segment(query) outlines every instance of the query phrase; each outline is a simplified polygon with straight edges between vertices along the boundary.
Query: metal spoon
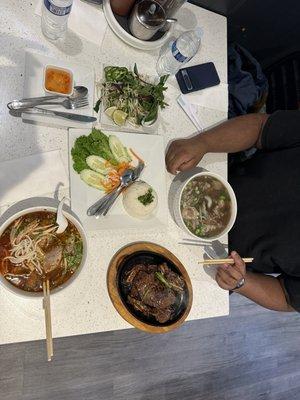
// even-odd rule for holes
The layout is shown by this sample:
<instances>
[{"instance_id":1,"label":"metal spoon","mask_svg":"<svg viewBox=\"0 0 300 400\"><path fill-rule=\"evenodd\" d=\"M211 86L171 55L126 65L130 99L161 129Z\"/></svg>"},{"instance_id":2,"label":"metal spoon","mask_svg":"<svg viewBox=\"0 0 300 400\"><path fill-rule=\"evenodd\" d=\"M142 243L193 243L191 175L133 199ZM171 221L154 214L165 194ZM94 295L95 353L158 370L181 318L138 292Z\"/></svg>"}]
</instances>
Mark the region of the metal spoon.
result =
<instances>
[{"instance_id":1,"label":"metal spoon","mask_svg":"<svg viewBox=\"0 0 300 400\"><path fill-rule=\"evenodd\" d=\"M56 223L58 227L56 231L57 234L61 234L62 233L67 229L68 225L68 221L64 215L63 212L63 206L65 202L66 198L64 197L60 202L58 206L57 212Z\"/></svg>"},{"instance_id":2,"label":"metal spoon","mask_svg":"<svg viewBox=\"0 0 300 400\"><path fill-rule=\"evenodd\" d=\"M139 178L145 166L146 165L142 162L140 160L137 166L137 167L132 170L131 176L131 180L127 185L122 188L116 197L117 198L122 190L129 186ZM99 215L103 213L102 212L104 209L103 215L105 216L108 212L113 204L115 200L109 199L108 198L103 206L104 207L98 208L98 209L96 213L96 218L99 218ZM129 170L128 170L124 172L126 173L127 171L131 171ZM125 179L126 178L122 179L125 180Z\"/></svg>"},{"instance_id":3,"label":"metal spoon","mask_svg":"<svg viewBox=\"0 0 300 400\"><path fill-rule=\"evenodd\" d=\"M174 23L178 21L176 18L155 18L151 19L148 19L147 22L152 22L163 23L164 21L169 23Z\"/></svg>"},{"instance_id":4,"label":"metal spoon","mask_svg":"<svg viewBox=\"0 0 300 400\"><path fill-rule=\"evenodd\" d=\"M70 101L71 102L77 101L87 96L88 92L87 88L83 86L76 86L75 85L74 90L72 95L67 97L65 96L60 95L46 96L31 98L26 98L18 100L12 100L14 101L8 103L7 106L10 110L17 110L21 108L28 108L36 106L41 104L42 105L50 101L48 100L61 99L66 99Z\"/></svg>"},{"instance_id":5,"label":"metal spoon","mask_svg":"<svg viewBox=\"0 0 300 400\"><path fill-rule=\"evenodd\" d=\"M98 209L95 215L97 219L101 216L101 215L106 216L108 212L111 208L122 191L125 188L131 184L134 180L134 170L132 169L127 169L120 178L120 182L121 182L120 186L115 190L105 204L105 206Z\"/></svg>"},{"instance_id":6,"label":"metal spoon","mask_svg":"<svg viewBox=\"0 0 300 400\"><path fill-rule=\"evenodd\" d=\"M88 208L87 213L88 216L92 216L96 214L97 212L101 212L101 210L105 208L108 202L111 198L112 196L118 188L107 194L91 206ZM132 177L131 175L132 182L133 182L139 178L143 169L144 169L144 163L140 162L139 162L137 166L137 167L132 170L126 170L123 175L128 171L132 171Z\"/></svg>"},{"instance_id":7,"label":"metal spoon","mask_svg":"<svg viewBox=\"0 0 300 400\"><path fill-rule=\"evenodd\" d=\"M129 183L134 181L134 174L135 170L126 170L123 174L120 179L120 185L111 192L107 194L91 206L88 208L87 213L88 216L94 216L99 213L98 218L100 214L100 213L104 212L106 208L116 193L118 194L121 192L122 188L122 183L125 184L125 179L126 181L126 185L130 184ZM116 196L115 200L118 196Z\"/></svg>"},{"instance_id":8,"label":"metal spoon","mask_svg":"<svg viewBox=\"0 0 300 400\"><path fill-rule=\"evenodd\" d=\"M87 88L84 86L75 86L73 90L73 93L69 96L67 96L71 99L76 99L84 97L88 95L88 88ZM24 98L20 100L24 101L22 100L27 101L31 100L35 101L35 100L39 101L46 100L51 100L57 98L65 97L66 96L58 95L51 95L49 96L45 96L29 98Z\"/></svg>"}]
</instances>

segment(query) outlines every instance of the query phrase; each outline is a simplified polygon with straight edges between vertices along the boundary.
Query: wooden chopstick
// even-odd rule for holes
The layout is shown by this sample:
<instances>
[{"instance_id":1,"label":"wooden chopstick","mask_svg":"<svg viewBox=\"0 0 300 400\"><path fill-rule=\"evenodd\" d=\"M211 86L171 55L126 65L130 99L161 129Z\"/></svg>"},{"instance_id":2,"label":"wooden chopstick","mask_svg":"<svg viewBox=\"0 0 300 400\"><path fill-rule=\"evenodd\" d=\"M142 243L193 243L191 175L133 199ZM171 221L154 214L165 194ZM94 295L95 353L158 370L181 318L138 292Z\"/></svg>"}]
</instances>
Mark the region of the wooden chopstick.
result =
<instances>
[{"instance_id":1,"label":"wooden chopstick","mask_svg":"<svg viewBox=\"0 0 300 400\"><path fill-rule=\"evenodd\" d=\"M51 312L50 294L50 283L48 278L46 281L47 292L48 308L48 315L49 327L50 343L51 357L53 357L53 342L52 329Z\"/></svg>"},{"instance_id":2,"label":"wooden chopstick","mask_svg":"<svg viewBox=\"0 0 300 400\"><path fill-rule=\"evenodd\" d=\"M234 260L230 258L228 259L211 259L203 260L199 261L199 264L207 265L211 265L228 264L234 264ZM253 262L254 258L242 258L242 259L245 263L249 263Z\"/></svg>"},{"instance_id":3,"label":"wooden chopstick","mask_svg":"<svg viewBox=\"0 0 300 400\"><path fill-rule=\"evenodd\" d=\"M53 347L52 332L51 319L50 298L50 288L49 281L47 278L47 280L43 282L43 291L44 297L43 301L45 317L46 338L47 348L47 355L48 361L51 361L53 354Z\"/></svg>"}]
</instances>

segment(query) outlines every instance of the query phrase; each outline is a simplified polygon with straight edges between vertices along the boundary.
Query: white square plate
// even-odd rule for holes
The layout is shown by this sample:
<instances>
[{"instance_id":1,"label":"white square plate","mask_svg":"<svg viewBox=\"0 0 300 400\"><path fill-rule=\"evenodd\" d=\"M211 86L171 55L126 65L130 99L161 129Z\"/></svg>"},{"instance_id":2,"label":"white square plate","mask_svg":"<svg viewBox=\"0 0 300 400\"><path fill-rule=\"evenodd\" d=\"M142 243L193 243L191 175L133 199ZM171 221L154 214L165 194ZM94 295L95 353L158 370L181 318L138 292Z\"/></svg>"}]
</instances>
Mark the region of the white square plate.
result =
<instances>
[{"instance_id":1,"label":"white square plate","mask_svg":"<svg viewBox=\"0 0 300 400\"><path fill-rule=\"evenodd\" d=\"M68 110L61 106L39 106L48 109L92 116L94 115L93 107L94 103L94 93L95 77L94 70L89 67L58 60L30 51L26 51L25 56L25 69L24 98L39 97L47 94L44 90L43 86L44 76L44 69L46 65L53 65L64 68L68 68L73 72L74 78L74 85L80 85L88 88L88 95L89 105L75 110ZM91 126L92 124L69 120L58 117L39 115L27 113L22 113L23 120L29 120L41 124L67 128L68 127L82 127Z\"/></svg>"},{"instance_id":2,"label":"white square plate","mask_svg":"<svg viewBox=\"0 0 300 400\"><path fill-rule=\"evenodd\" d=\"M71 206L73 210L79 217L85 228L89 230L142 229L144 230L163 229L167 227L168 217L168 209L166 185L166 181L163 137L156 135L147 135L143 134L139 135L127 133L114 132L113 134L117 136L127 148L132 148L145 162L146 166L141 176L141 179L151 185L158 194L158 206L152 218L146 220L142 220L131 217L127 214L123 207L121 195L106 217L100 217L98 220L94 217L89 217L86 213L88 208L103 196L103 192L89 186L82 181L75 170L74 172L71 151L76 139L80 136L90 134L90 129L69 129L69 163L70 175L71 197Z\"/></svg>"},{"instance_id":3,"label":"white square plate","mask_svg":"<svg viewBox=\"0 0 300 400\"><path fill-rule=\"evenodd\" d=\"M106 105L102 100L100 108L100 121L101 127L105 130L115 131L117 130L121 132L127 132L143 134L157 134L158 132L159 121L160 121L162 109L159 109L158 113L158 117L156 122L149 126L137 126L132 125L126 121L125 126L120 126L116 125L112 119L105 114ZM145 80L145 81L153 83L159 83L159 78L155 76L151 76L147 74L143 74L143 71L140 71L138 64L137 66L138 68ZM102 71L102 78L101 82L105 82L104 72L104 68L112 64L104 64ZM121 67L127 67L131 71L133 70L134 64L130 65L123 65L122 63ZM99 97L102 95L99 93Z\"/></svg>"}]
</instances>

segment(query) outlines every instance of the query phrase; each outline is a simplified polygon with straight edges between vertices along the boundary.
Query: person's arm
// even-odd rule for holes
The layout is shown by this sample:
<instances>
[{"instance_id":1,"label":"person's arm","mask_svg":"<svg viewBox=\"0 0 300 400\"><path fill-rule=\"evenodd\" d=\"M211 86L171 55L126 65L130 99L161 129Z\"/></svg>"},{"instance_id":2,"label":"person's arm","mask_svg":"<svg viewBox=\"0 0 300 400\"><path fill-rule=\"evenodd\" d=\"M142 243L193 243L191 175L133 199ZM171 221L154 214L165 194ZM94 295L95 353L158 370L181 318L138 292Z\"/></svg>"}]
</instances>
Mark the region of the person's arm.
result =
<instances>
[{"instance_id":1,"label":"person's arm","mask_svg":"<svg viewBox=\"0 0 300 400\"><path fill-rule=\"evenodd\" d=\"M285 294L282 286L279 279L274 277L256 273L247 272L246 274L245 285L241 288L234 291L239 293L248 298L252 300L258 304L266 308L277 311L283 311L288 312L295 311L287 302Z\"/></svg>"},{"instance_id":2,"label":"person's arm","mask_svg":"<svg viewBox=\"0 0 300 400\"><path fill-rule=\"evenodd\" d=\"M197 165L206 153L211 152L218 152L233 153L249 149L254 146L261 148L260 139L263 127L269 116L266 114L250 114L232 119L221 124L205 132L191 138L187 139L176 140L171 144L166 156L166 163L168 171L174 174L178 171L184 171Z\"/></svg>"},{"instance_id":3,"label":"person's arm","mask_svg":"<svg viewBox=\"0 0 300 400\"><path fill-rule=\"evenodd\" d=\"M230 253L236 264L231 265L227 264L219 267L216 277L217 282L221 288L228 290L232 290L250 299L260 305L271 310L289 312L295 311L288 303L285 294L284 289L280 280L274 277L256 273L246 272L245 264L241 258L236 252ZM245 280L245 284L239 289L233 289L244 276Z\"/></svg>"}]
</instances>

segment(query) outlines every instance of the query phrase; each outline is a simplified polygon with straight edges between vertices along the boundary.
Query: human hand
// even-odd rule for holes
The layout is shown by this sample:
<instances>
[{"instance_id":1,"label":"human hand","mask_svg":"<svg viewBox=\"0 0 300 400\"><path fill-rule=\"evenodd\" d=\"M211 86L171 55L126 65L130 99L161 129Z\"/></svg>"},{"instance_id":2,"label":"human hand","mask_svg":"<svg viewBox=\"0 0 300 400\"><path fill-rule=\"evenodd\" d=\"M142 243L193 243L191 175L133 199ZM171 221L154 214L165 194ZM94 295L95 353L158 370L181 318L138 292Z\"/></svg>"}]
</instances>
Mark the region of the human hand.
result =
<instances>
[{"instance_id":1,"label":"human hand","mask_svg":"<svg viewBox=\"0 0 300 400\"><path fill-rule=\"evenodd\" d=\"M200 161L206 153L206 147L199 135L188 139L182 139L172 142L168 150L166 157L166 162L167 170L171 173L175 175L178 171L185 171L194 167L197 166Z\"/></svg>"},{"instance_id":2,"label":"human hand","mask_svg":"<svg viewBox=\"0 0 300 400\"><path fill-rule=\"evenodd\" d=\"M226 290L233 290L238 284L246 275L246 268L245 263L242 259L237 252L233 251L231 254L231 258L233 258L235 264L224 264L219 267L216 276L216 281L220 287Z\"/></svg>"}]
</instances>

